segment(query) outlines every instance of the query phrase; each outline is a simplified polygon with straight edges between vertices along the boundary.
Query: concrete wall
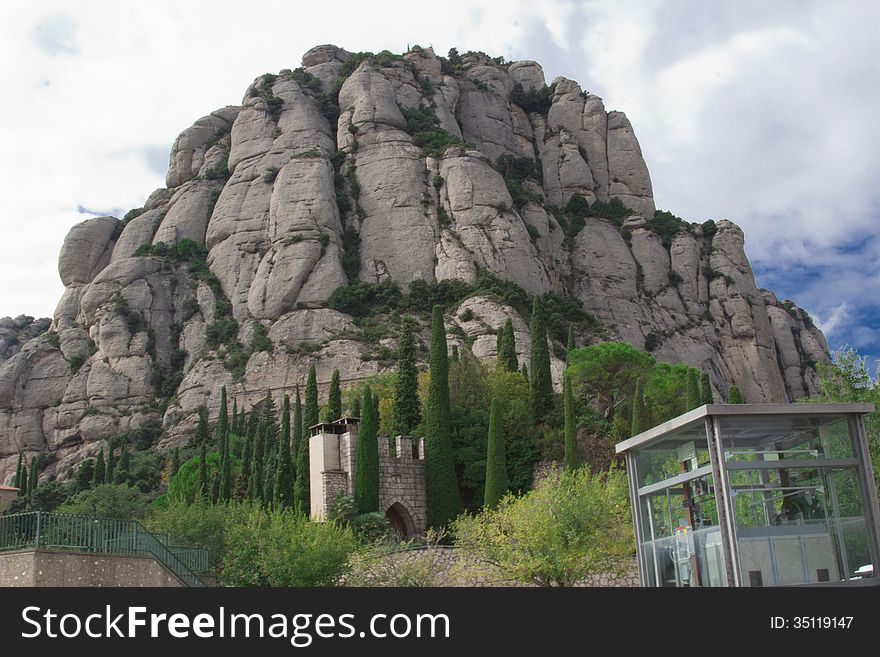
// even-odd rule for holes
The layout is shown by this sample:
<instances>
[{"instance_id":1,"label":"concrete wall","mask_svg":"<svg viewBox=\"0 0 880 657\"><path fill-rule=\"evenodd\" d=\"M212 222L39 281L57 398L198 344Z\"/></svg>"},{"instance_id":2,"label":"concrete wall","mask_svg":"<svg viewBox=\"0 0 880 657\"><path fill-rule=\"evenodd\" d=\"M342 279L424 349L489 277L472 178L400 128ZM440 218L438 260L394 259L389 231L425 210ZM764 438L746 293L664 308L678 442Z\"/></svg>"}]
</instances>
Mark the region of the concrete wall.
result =
<instances>
[{"instance_id":1,"label":"concrete wall","mask_svg":"<svg viewBox=\"0 0 880 657\"><path fill-rule=\"evenodd\" d=\"M31 549L11 552L0 552L0 587L32 587L51 586L74 587L181 587L184 586L172 573L150 556L99 554L82 552L38 550Z\"/></svg>"}]
</instances>

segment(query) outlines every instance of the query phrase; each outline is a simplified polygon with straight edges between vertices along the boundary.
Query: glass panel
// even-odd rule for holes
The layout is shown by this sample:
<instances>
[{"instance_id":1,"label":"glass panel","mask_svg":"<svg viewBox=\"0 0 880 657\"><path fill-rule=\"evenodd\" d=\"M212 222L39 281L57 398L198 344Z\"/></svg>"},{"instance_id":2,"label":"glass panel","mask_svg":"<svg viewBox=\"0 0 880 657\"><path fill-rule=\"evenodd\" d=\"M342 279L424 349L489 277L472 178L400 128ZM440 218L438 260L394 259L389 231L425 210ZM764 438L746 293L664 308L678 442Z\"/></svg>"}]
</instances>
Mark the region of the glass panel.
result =
<instances>
[{"instance_id":1,"label":"glass panel","mask_svg":"<svg viewBox=\"0 0 880 657\"><path fill-rule=\"evenodd\" d=\"M710 475L690 480L640 497L640 510L646 539L639 548L648 586L675 587L725 586L720 530L717 525L717 511L714 486Z\"/></svg>"},{"instance_id":2,"label":"glass panel","mask_svg":"<svg viewBox=\"0 0 880 657\"><path fill-rule=\"evenodd\" d=\"M796 468L781 468L772 470L735 470L728 473L732 500L738 556L743 586L791 585L850 579L856 575L869 576L872 571L856 469Z\"/></svg>"},{"instance_id":3,"label":"glass panel","mask_svg":"<svg viewBox=\"0 0 880 657\"><path fill-rule=\"evenodd\" d=\"M709 464L709 455L703 420L699 424L687 428L683 431L669 437L658 443L639 450L637 454L638 474L638 487L656 483Z\"/></svg>"},{"instance_id":4,"label":"glass panel","mask_svg":"<svg viewBox=\"0 0 880 657\"><path fill-rule=\"evenodd\" d=\"M853 458L855 454L853 441L846 418L841 416L785 416L753 415L749 416L725 416L720 418L722 446L726 462L745 462L779 460Z\"/></svg>"}]
</instances>

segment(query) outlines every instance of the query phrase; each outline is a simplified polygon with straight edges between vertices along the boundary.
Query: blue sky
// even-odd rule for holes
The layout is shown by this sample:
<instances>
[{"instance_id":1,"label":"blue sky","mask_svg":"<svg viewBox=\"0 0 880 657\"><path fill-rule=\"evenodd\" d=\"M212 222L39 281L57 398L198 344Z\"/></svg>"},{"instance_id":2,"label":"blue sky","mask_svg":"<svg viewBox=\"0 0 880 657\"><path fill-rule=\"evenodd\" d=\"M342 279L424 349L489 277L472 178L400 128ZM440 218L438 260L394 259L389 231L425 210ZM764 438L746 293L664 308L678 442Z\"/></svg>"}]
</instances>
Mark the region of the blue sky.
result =
<instances>
[{"instance_id":1,"label":"blue sky","mask_svg":"<svg viewBox=\"0 0 880 657\"><path fill-rule=\"evenodd\" d=\"M563 74L603 97L608 109L624 110L632 121L651 173L658 206L691 221L728 218L745 228L746 246L759 284L809 310L835 348L849 343L875 362L880 353L880 189L877 160L880 149L880 63L880 4L869 0L831 3L806 0L711 2L697 0L535 1L520 0L425 3L379 1L344 5L263 0L257 7L227 0L141 3L98 0L22 2L4 2L0 33L0 84L12 93L0 109L0 134L6 155L0 161L4 208L0 216L0 315L51 315L63 289L57 275L57 254L68 227L94 213L122 214L163 184L169 148L178 133L215 108L239 102L249 82L264 72L296 67L303 52L317 43L334 43L350 50L404 50L408 44L432 45L442 55L452 46L542 62L548 81Z\"/></svg>"}]
</instances>

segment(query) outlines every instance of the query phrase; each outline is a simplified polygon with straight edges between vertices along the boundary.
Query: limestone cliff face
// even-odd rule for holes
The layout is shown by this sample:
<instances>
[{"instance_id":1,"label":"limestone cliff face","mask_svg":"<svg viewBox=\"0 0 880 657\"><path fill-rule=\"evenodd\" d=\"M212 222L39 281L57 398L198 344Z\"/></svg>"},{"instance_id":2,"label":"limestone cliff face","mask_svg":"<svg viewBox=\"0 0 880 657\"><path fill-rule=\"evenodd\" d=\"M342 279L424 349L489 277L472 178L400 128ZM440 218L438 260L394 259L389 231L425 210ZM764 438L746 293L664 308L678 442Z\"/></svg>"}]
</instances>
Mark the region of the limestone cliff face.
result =
<instances>
[{"instance_id":1,"label":"limestone cliff face","mask_svg":"<svg viewBox=\"0 0 880 657\"><path fill-rule=\"evenodd\" d=\"M19 450L56 454L48 470L67 477L79 460L96 452L108 436L135 429L154 434L167 446L192 432L200 404L216 413L222 384L246 407L264 396L266 389L290 391L313 361L324 386L336 367L347 384L387 369L392 337L371 344L350 316L327 307L331 292L357 278L368 282L461 279L472 283L483 268L535 295L550 292L575 298L602 324L601 332L579 336L578 343L617 338L652 351L658 359L688 363L709 372L716 391L737 383L748 401L778 401L805 396L816 389L815 362L829 360L826 341L805 312L757 287L743 248L743 231L728 221L663 230L655 214L650 177L631 124L622 112L607 112L601 99L562 77L547 86L540 65L530 60L503 65L477 52L446 62L423 48L398 57L354 55L333 46L318 46L304 55L301 69L255 79L240 106L218 109L181 133L172 149L166 184L123 221L105 216L73 226L59 256L59 272L66 289L49 327L26 318L0 320L0 483L11 478ZM528 324L511 307L478 295L448 310L449 340L486 359L495 356L495 331L512 315L520 359L528 359ZM615 198L632 211L622 222L587 215L575 229L564 209L579 202L607 204ZM554 359L554 374L558 380L564 364ZM511 162L528 173L510 174Z\"/></svg>"}]
</instances>

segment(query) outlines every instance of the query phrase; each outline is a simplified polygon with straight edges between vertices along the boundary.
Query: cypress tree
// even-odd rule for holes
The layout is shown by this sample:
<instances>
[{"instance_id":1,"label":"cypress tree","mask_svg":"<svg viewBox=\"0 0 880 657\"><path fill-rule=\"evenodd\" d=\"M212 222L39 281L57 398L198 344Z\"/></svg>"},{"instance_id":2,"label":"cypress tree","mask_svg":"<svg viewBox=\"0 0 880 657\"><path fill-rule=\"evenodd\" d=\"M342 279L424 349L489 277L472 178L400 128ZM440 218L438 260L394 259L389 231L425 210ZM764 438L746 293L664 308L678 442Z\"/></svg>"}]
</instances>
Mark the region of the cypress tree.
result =
<instances>
[{"instance_id":1,"label":"cypress tree","mask_svg":"<svg viewBox=\"0 0 880 657\"><path fill-rule=\"evenodd\" d=\"M169 473L169 480L175 476L179 470L181 465L180 460L180 456L179 447L175 447L172 453L172 459L170 468Z\"/></svg>"},{"instance_id":2,"label":"cypress tree","mask_svg":"<svg viewBox=\"0 0 880 657\"><path fill-rule=\"evenodd\" d=\"M303 419L304 421L304 428L307 434L311 427L319 423L319 412L316 373L313 363L309 368L305 390L304 409Z\"/></svg>"},{"instance_id":3,"label":"cypress tree","mask_svg":"<svg viewBox=\"0 0 880 657\"><path fill-rule=\"evenodd\" d=\"M631 431L631 435L636 435L645 431L649 428L649 422L641 381L636 382L636 387L633 399Z\"/></svg>"},{"instance_id":4,"label":"cypress tree","mask_svg":"<svg viewBox=\"0 0 880 657\"><path fill-rule=\"evenodd\" d=\"M28 485L28 470L26 465L23 465L20 483L21 487L20 494L23 495L27 495L29 490ZM92 484L91 479L86 487L87 490ZM92 469L90 469L90 473L93 475L94 471L92 466Z\"/></svg>"},{"instance_id":5,"label":"cypress tree","mask_svg":"<svg viewBox=\"0 0 880 657\"><path fill-rule=\"evenodd\" d=\"M39 467L39 461L37 457L32 457L30 467L30 471L28 479L28 493L31 494L35 491L38 483Z\"/></svg>"},{"instance_id":6,"label":"cypress tree","mask_svg":"<svg viewBox=\"0 0 880 657\"><path fill-rule=\"evenodd\" d=\"M19 488L19 494L22 494L21 488L22 470L22 462L23 456L21 451L19 451L16 471L15 476L13 483L13 487Z\"/></svg>"},{"instance_id":7,"label":"cypress tree","mask_svg":"<svg viewBox=\"0 0 880 657\"><path fill-rule=\"evenodd\" d=\"M279 451L276 461L277 465L275 473L273 499L276 507L290 507L293 502L293 465L291 457L290 442L291 437L290 424L290 397L285 394L282 405L281 428L279 440Z\"/></svg>"},{"instance_id":8,"label":"cypress tree","mask_svg":"<svg viewBox=\"0 0 880 657\"><path fill-rule=\"evenodd\" d=\"M498 398L493 398L490 406L489 427L486 464L486 474L484 494L484 505L489 508L494 508L507 492L508 486L505 439L503 432L500 404Z\"/></svg>"},{"instance_id":9,"label":"cypress tree","mask_svg":"<svg viewBox=\"0 0 880 657\"><path fill-rule=\"evenodd\" d=\"M503 327L499 335L498 367L501 369L514 372L518 371L519 367L516 351L515 338L512 320L508 318Z\"/></svg>"},{"instance_id":10,"label":"cypress tree","mask_svg":"<svg viewBox=\"0 0 880 657\"><path fill-rule=\"evenodd\" d=\"M106 468L103 448L101 449L97 457L94 468L93 479L92 485L95 486L105 483L106 475Z\"/></svg>"},{"instance_id":11,"label":"cypress tree","mask_svg":"<svg viewBox=\"0 0 880 657\"><path fill-rule=\"evenodd\" d=\"M709 375L703 371L700 376L700 380L701 404L710 404L714 402L711 388Z\"/></svg>"},{"instance_id":12,"label":"cypress tree","mask_svg":"<svg viewBox=\"0 0 880 657\"><path fill-rule=\"evenodd\" d=\"M223 438L229 433L229 422L227 404L227 395L225 386L221 386L221 400L217 424L215 430L215 434L218 445L221 450L221 459L223 455Z\"/></svg>"},{"instance_id":13,"label":"cypress tree","mask_svg":"<svg viewBox=\"0 0 880 657\"><path fill-rule=\"evenodd\" d=\"M211 478L210 495L210 500L211 504L216 504L219 502L221 485L220 481L222 476L222 467L216 470Z\"/></svg>"},{"instance_id":14,"label":"cypress tree","mask_svg":"<svg viewBox=\"0 0 880 657\"><path fill-rule=\"evenodd\" d=\"M115 475L116 483L128 483L130 466L130 455L127 446L127 439L124 438L120 446L120 456L118 468Z\"/></svg>"},{"instance_id":15,"label":"cypress tree","mask_svg":"<svg viewBox=\"0 0 880 657\"><path fill-rule=\"evenodd\" d=\"M574 328L573 323L569 323L567 339L566 352L566 363L568 364L570 361L570 353L575 349Z\"/></svg>"},{"instance_id":16,"label":"cypress tree","mask_svg":"<svg viewBox=\"0 0 880 657\"><path fill-rule=\"evenodd\" d=\"M369 385L364 387L363 405L364 413L360 423L356 448L355 461L354 501L359 513L379 512L379 462L377 432L377 419L375 415L375 409Z\"/></svg>"},{"instance_id":17,"label":"cypress tree","mask_svg":"<svg viewBox=\"0 0 880 657\"><path fill-rule=\"evenodd\" d=\"M297 384L295 392L292 429L293 456L295 467L294 490L294 509L307 515L310 511L309 504L309 488L310 484L308 438L303 427L303 411L299 387Z\"/></svg>"},{"instance_id":18,"label":"cypress tree","mask_svg":"<svg viewBox=\"0 0 880 657\"><path fill-rule=\"evenodd\" d=\"M525 380L528 382L529 380L528 369L526 363L523 363L520 369L520 372Z\"/></svg>"},{"instance_id":19,"label":"cypress tree","mask_svg":"<svg viewBox=\"0 0 880 657\"><path fill-rule=\"evenodd\" d=\"M254 409L251 409L248 419L246 430L246 434L251 437L251 440L255 438L259 422L259 416Z\"/></svg>"},{"instance_id":20,"label":"cypress tree","mask_svg":"<svg viewBox=\"0 0 880 657\"><path fill-rule=\"evenodd\" d=\"M227 443L225 451L225 457L221 464L222 470L220 484L220 494L219 498L221 502L229 502L232 498L232 486L231 461L231 456L228 443L229 439L228 434L225 440Z\"/></svg>"},{"instance_id":21,"label":"cypress tree","mask_svg":"<svg viewBox=\"0 0 880 657\"><path fill-rule=\"evenodd\" d=\"M728 404L742 404L744 403L742 395L740 389L735 385L731 385L728 390Z\"/></svg>"},{"instance_id":22,"label":"cypress tree","mask_svg":"<svg viewBox=\"0 0 880 657\"><path fill-rule=\"evenodd\" d=\"M204 499L208 499L209 493L209 485L207 473L207 442L206 440L201 443L199 457L199 467L198 488L198 492Z\"/></svg>"},{"instance_id":23,"label":"cypress tree","mask_svg":"<svg viewBox=\"0 0 880 657\"><path fill-rule=\"evenodd\" d=\"M448 355L442 306L434 305L432 313L432 323L429 360L430 376L425 421L425 462L427 521L429 527L442 528L455 518L459 511L459 497L450 432L449 407Z\"/></svg>"},{"instance_id":24,"label":"cypress tree","mask_svg":"<svg viewBox=\"0 0 880 657\"><path fill-rule=\"evenodd\" d=\"M394 435L410 435L421 420L420 401L418 395L418 370L416 364L415 342L413 333L414 325L412 318L408 316L404 318L398 352L397 371L392 409L392 431Z\"/></svg>"},{"instance_id":25,"label":"cypress tree","mask_svg":"<svg viewBox=\"0 0 880 657\"><path fill-rule=\"evenodd\" d=\"M252 423L248 422L248 430L244 440L243 453L240 472L235 484L235 497L239 500L243 500L248 496L249 489L254 443L254 432L251 431L252 427Z\"/></svg>"},{"instance_id":26,"label":"cypress tree","mask_svg":"<svg viewBox=\"0 0 880 657\"><path fill-rule=\"evenodd\" d=\"M342 417L342 405L340 379L339 369L334 369L331 379L328 395L328 402L325 417L325 422L333 422Z\"/></svg>"},{"instance_id":27,"label":"cypress tree","mask_svg":"<svg viewBox=\"0 0 880 657\"><path fill-rule=\"evenodd\" d=\"M571 378L566 375L563 380L564 423L564 467L568 470L574 470L580 467L581 463L576 434L576 422L574 410L573 389Z\"/></svg>"},{"instance_id":28,"label":"cypress tree","mask_svg":"<svg viewBox=\"0 0 880 657\"><path fill-rule=\"evenodd\" d=\"M77 470L75 480L75 492L83 492L91 487L94 474L94 459L86 459L80 463ZM24 470L21 477L25 478L27 476ZM25 483L23 480L20 485L24 487ZM23 489L21 494L24 494Z\"/></svg>"},{"instance_id":29,"label":"cypress tree","mask_svg":"<svg viewBox=\"0 0 880 657\"><path fill-rule=\"evenodd\" d=\"M550 360L545 321L543 308L539 296L535 295L533 299L533 304L530 331L531 336L530 373L530 394L535 422L540 423L544 418L552 405L553 395L550 367Z\"/></svg>"},{"instance_id":30,"label":"cypress tree","mask_svg":"<svg viewBox=\"0 0 880 657\"><path fill-rule=\"evenodd\" d=\"M352 401L350 410L352 417L356 418L360 418L361 414L360 397L355 397Z\"/></svg>"},{"instance_id":31,"label":"cypress tree","mask_svg":"<svg viewBox=\"0 0 880 657\"><path fill-rule=\"evenodd\" d=\"M105 479L106 483L113 483L114 479L116 463L115 450L112 442L108 444L108 456L105 471Z\"/></svg>"},{"instance_id":32,"label":"cypress tree","mask_svg":"<svg viewBox=\"0 0 880 657\"><path fill-rule=\"evenodd\" d=\"M496 334L496 346L497 366L500 368L502 365L502 355L504 332L504 327L502 326Z\"/></svg>"},{"instance_id":33,"label":"cypress tree","mask_svg":"<svg viewBox=\"0 0 880 657\"><path fill-rule=\"evenodd\" d=\"M278 429L275 405L270 390L267 389L261 421L264 425L264 439L265 445L264 456L269 453L273 454L276 448Z\"/></svg>"},{"instance_id":34,"label":"cypress tree","mask_svg":"<svg viewBox=\"0 0 880 657\"><path fill-rule=\"evenodd\" d=\"M239 420L239 416L237 406L237 399L233 399L233 404L232 419L230 427L230 432L236 435L240 435Z\"/></svg>"},{"instance_id":35,"label":"cypress tree","mask_svg":"<svg viewBox=\"0 0 880 657\"><path fill-rule=\"evenodd\" d=\"M254 448L252 464L252 470L249 483L248 496L251 501L263 501L264 487L264 449L266 441L267 428L265 423L261 422L258 428L254 442Z\"/></svg>"},{"instance_id":36,"label":"cypress tree","mask_svg":"<svg viewBox=\"0 0 880 657\"><path fill-rule=\"evenodd\" d=\"M685 402L686 406L685 410L688 411L696 408L701 405L701 399L699 383L699 377L698 370L689 367L687 374L687 382Z\"/></svg>"},{"instance_id":37,"label":"cypress tree","mask_svg":"<svg viewBox=\"0 0 880 657\"><path fill-rule=\"evenodd\" d=\"M208 414L206 406L201 406L198 410L198 414L199 418L195 438L195 444L200 445L207 442L209 438L208 419Z\"/></svg>"}]
</instances>

